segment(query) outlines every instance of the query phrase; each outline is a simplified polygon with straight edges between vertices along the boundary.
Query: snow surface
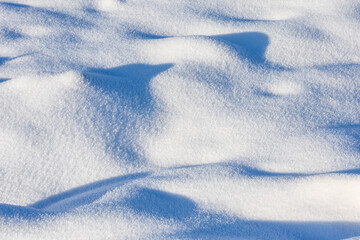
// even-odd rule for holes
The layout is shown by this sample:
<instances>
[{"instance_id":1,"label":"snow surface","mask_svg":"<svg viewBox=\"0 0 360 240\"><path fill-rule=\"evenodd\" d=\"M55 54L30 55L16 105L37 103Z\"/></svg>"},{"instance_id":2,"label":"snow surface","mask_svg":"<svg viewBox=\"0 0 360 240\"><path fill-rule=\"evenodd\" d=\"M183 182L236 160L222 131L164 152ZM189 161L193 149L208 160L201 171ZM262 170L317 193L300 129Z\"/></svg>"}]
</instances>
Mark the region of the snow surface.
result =
<instances>
[{"instance_id":1,"label":"snow surface","mask_svg":"<svg viewBox=\"0 0 360 240\"><path fill-rule=\"evenodd\" d=\"M0 3L0 239L301 239L335 239L360 238L360 3L356 0L194 0L7 0Z\"/></svg>"}]
</instances>

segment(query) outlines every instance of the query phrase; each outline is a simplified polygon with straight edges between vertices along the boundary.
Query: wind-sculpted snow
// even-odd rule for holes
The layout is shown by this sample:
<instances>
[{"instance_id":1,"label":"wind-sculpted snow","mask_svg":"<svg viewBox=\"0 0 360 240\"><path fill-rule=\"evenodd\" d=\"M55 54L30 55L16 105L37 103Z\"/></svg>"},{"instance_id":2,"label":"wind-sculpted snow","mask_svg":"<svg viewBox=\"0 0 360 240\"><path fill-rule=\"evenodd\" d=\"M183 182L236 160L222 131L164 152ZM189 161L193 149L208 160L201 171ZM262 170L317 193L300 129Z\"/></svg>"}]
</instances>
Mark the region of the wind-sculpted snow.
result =
<instances>
[{"instance_id":1,"label":"wind-sculpted snow","mask_svg":"<svg viewBox=\"0 0 360 240\"><path fill-rule=\"evenodd\" d=\"M0 1L0 239L343 239L360 237L360 105L360 23L359 4L357 0L289 1L206 1L92 0L24 1Z\"/></svg>"}]
</instances>

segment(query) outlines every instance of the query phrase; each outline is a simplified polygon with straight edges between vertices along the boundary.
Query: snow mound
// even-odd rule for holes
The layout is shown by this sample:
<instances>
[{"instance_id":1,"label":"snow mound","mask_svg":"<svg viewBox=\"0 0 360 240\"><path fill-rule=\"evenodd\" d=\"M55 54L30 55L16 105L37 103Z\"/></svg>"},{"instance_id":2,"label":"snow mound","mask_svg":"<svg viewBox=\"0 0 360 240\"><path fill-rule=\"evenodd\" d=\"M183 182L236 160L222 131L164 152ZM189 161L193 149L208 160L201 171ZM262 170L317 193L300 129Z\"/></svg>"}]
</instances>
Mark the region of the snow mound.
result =
<instances>
[{"instance_id":1,"label":"snow mound","mask_svg":"<svg viewBox=\"0 0 360 240\"><path fill-rule=\"evenodd\" d=\"M15 0L0 2L0 191L0 239L347 239L360 237L360 195L358 189L360 178L360 80L360 5L357 0L301 1L294 2L213 0L207 1L59 0L55 1Z\"/></svg>"}]
</instances>

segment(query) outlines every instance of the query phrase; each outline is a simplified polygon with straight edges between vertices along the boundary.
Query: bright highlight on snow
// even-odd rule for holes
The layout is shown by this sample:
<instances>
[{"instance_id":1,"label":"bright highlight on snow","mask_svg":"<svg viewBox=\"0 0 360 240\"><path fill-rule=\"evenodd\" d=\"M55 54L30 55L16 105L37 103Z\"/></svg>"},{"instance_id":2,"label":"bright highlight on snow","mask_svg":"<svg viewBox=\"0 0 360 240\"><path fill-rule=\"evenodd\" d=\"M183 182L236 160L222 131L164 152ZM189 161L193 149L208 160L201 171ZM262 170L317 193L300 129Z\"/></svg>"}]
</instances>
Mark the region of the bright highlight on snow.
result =
<instances>
[{"instance_id":1,"label":"bright highlight on snow","mask_svg":"<svg viewBox=\"0 0 360 240\"><path fill-rule=\"evenodd\" d=\"M360 2L356 0L285 1L181 0L60 0L52 1L30 0L0 1L0 239L261 239L359 239L360 233Z\"/></svg>"}]
</instances>

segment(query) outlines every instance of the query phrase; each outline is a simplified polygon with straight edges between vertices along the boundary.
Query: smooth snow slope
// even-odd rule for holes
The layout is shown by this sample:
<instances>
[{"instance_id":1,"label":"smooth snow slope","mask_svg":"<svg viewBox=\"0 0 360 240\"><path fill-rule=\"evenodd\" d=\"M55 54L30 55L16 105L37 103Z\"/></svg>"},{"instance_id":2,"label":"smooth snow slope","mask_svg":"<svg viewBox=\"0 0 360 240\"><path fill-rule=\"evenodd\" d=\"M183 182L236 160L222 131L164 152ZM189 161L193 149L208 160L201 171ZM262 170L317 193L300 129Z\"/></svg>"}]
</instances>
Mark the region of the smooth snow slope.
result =
<instances>
[{"instance_id":1,"label":"smooth snow slope","mask_svg":"<svg viewBox=\"0 0 360 240\"><path fill-rule=\"evenodd\" d=\"M0 239L273 239L342 239L360 236L360 2L356 0L238 0L51 0L0 1Z\"/></svg>"}]
</instances>

